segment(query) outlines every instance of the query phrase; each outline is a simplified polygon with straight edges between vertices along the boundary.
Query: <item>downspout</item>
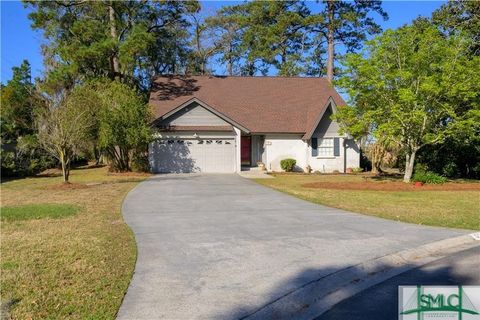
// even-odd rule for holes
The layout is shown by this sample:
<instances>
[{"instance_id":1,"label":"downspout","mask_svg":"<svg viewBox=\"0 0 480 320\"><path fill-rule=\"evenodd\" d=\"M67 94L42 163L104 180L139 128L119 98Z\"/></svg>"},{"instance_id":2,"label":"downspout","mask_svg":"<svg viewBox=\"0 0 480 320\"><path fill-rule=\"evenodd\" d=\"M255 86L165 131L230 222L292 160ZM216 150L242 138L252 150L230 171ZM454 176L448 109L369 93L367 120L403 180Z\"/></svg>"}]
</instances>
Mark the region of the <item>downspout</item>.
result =
<instances>
[{"instance_id":1,"label":"downspout","mask_svg":"<svg viewBox=\"0 0 480 320\"><path fill-rule=\"evenodd\" d=\"M343 140L344 154L344 158L343 173L346 173L347 159L347 145L345 137Z\"/></svg>"}]
</instances>

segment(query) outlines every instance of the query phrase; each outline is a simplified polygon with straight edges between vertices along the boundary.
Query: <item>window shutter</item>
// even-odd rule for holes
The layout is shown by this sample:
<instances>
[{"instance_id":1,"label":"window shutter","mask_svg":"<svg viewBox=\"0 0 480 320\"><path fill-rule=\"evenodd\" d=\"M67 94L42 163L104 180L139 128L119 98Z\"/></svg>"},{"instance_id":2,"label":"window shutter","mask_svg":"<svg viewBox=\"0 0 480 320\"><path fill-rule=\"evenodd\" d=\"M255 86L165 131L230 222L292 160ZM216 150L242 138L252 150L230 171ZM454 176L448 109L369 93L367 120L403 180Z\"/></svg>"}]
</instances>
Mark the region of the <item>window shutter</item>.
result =
<instances>
[{"instance_id":1,"label":"window shutter","mask_svg":"<svg viewBox=\"0 0 480 320\"><path fill-rule=\"evenodd\" d=\"M318 142L317 138L311 138L312 155L313 156L315 157L318 156Z\"/></svg>"},{"instance_id":2,"label":"window shutter","mask_svg":"<svg viewBox=\"0 0 480 320\"><path fill-rule=\"evenodd\" d=\"M340 156L340 142L338 137L335 137L334 140L334 156Z\"/></svg>"}]
</instances>

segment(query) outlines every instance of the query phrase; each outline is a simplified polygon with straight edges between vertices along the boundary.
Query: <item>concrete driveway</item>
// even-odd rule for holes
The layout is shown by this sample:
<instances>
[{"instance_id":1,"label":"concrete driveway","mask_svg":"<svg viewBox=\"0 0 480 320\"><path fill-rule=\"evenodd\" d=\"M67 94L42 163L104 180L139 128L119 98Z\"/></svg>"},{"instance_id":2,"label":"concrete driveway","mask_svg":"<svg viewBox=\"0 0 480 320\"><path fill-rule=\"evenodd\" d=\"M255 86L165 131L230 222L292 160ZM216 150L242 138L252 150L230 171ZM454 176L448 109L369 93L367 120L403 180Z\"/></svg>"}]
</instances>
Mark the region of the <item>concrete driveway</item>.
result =
<instances>
[{"instance_id":1,"label":"concrete driveway","mask_svg":"<svg viewBox=\"0 0 480 320\"><path fill-rule=\"evenodd\" d=\"M133 278L118 315L118 319L234 319L243 318L292 291L316 279L357 263L394 252L466 233L461 231L412 225L352 213L307 202L267 188L235 175L158 175L142 183L129 193L123 205L123 212L126 222L134 231L138 247L138 258Z\"/></svg>"}]
</instances>

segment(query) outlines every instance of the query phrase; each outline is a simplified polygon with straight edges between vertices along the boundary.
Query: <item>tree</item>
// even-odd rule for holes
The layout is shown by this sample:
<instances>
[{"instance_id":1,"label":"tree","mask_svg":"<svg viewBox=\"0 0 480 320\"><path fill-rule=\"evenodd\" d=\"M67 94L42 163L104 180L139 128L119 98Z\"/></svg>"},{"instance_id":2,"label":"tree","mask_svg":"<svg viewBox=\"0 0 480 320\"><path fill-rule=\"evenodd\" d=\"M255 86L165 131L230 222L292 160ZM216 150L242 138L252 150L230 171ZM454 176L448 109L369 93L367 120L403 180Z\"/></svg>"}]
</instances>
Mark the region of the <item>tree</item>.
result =
<instances>
[{"instance_id":1,"label":"tree","mask_svg":"<svg viewBox=\"0 0 480 320\"><path fill-rule=\"evenodd\" d=\"M48 107L41 112L37 118L38 136L38 140L42 148L60 162L62 169L63 179L65 183L69 183L70 168L72 160L77 156L85 149L90 138L90 127L92 122L88 109L83 108L82 101L71 97L68 93L64 92L58 100L51 97L46 97L47 101Z\"/></svg>"},{"instance_id":2,"label":"tree","mask_svg":"<svg viewBox=\"0 0 480 320\"><path fill-rule=\"evenodd\" d=\"M15 141L18 137L34 133L34 128L32 124L34 108L34 86L31 80L31 69L28 61L24 60L20 66L12 68L13 74L12 78L5 86L1 85L1 137L3 143Z\"/></svg>"},{"instance_id":3,"label":"tree","mask_svg":"<svg viewBox=\"0 0 480 320\"><path fill-rule=\"evenodd\" d=\"M187 73L190 73L204 75L209 72L207 69L207 65L208 59L216 52L216 45L214 42L212 29L199 14L199 12L196 12L189 15L193 31L191 45L192 47L191 60L187 68Z\"/></svg>"},{"instance_id":4,"label":"tree","mask_svg":"<svg viewBox=\"0 0 480 320\"><path fill-rule=\"evenodd\" d=\"M334 76L335 45L339 43L343 44L348 52L352 52L360 48L368 35L377 34L382 31L380 27L369 14L371 12L378 12L385 20L389 17L383 10L381 6L381 1L374 0L364 1L345 1L323 0L322 12L311 18L312 31L321 35L320 37L316 37L317 42L321 42L326 41L327 47L327 61L326 65L327 71L327 79L331 82ZM322 50L315 50L314 54L322 54ZM321 45L317 43L317 48Z\"/></svg>"},{"instance_id":5,"label":"tree","mask_svg":"<svg viewBox=\"0 0 480 320\"><path fill-rule=\"evenodd\" d=\"M307 31L306 19L310 12L303 2L293 0L291 1L259 1L247 2L237 5L222 7L214 17L210 17L207 22L218 34L217 47L221 57L221 61L227 63L227 73L234 74L234 64L239 64L238 73L248 75L253 75L258 71L266 74L269 66L275 67L280 75L297 75L304 71L303 63L304 55L308 48L306 31Z\"/></svg>"},{"instance_id":6,"label":"tree","mask_svg":"<svg viewBox=\"0 0 480 320\"><path fill-rule=\"evenodd\" d=\"M470 53L480 55L480 2L474 1L458 0L460 1L449 1L448 3L444 4L432 14L432 19L433 23L443 29L448 34L463 32L467 36L471 38L473 42Z\"/></svg>"},{"instance_id":7,"label":"tree","mask_svg":"<svg viewBox=\"0 0 480 320\"><path fill-rule=\"evenodd\" d=\"M405 167L404 182L410 182L417 152L425 146L442 142L453 133L458 125L465 121L465 106L460 101L477 101L468 104L470 109L479 107L480 62L479 57L470 57L468 53L472 41L460 35L446 36L425 19L419 19L410 26L405 26L394 31L388 30L381 35L368 42L364 54L350 54L346 56L345 65L348 76L343 77L339 82L340 86L346 89L350 96L352 107L340 111L337 118L346 129L358 133L365 130L377 138L388 138L401 146L405 155Z\"/></svg>"},{"instance_id":8,"label":"tree","mask_svg":"<svg viewBox=\"0 0 480 320\"><path fill-rule=\"evenodd\" d=\"M1 172L2 176L22 176L36 173L45 169L53 163L53 159L47 155L39 148L36 133L36 128L34 124L34 116L37 111L43 108L42 100L38 99L35 93L35 86L31 80L30 64L25 59L20 66L12 68L13 74L12 79L5 85L1 85L0 90L1 99L0 128L2 151Z\"/></svg>"},{"instance_id":9,"label":"tree","mask_svg":"<svg viewBox=\"0 0 480 320\"><path fill-rule=\"evenodd\" d=\"M55 83L61 82L61 86L73 87L78 78L89 79L100 77L106 77L137 85L139 89L148 90L152 76L156 73L178 73L188 57L188 24L184 14L198 10L198 3L194 1L95 1L69 0L67 1L24 1L25 5L33 9L29 16L33 28L43 30L47 43L43 48L47 70L47 80L51 79Z\"/></svg>"},{"instance_id":10,"label":"tree","mask_svg":"<svg viewBox=\"0 0 480 320\"><path fill-rule=\"evenodd\" d=\"M220 54L219 61L226 64L227 74L231 76L240 73L239 61L241 57L240 46L242 34L242 28L240 25L239 13L236 7L232 6L223 7L213 16L207 18L205 22L208 28L212 30L215 40L215 54Z\"/></svg>"},{"instance_id":11,"label":"tree","mask_svg":"<svg viewBox=\"0 0 480 320\"><path fill-rule=\"evenodd\" d=\"M151 141L152 133L149 124L151 115L148 106L144 103L142 98L135 90L124 84L115 81L107 83L99 84L96 88L100 98L101 108L99 114L99 146L108 157L112 164L111 169L122 172L127 171L131 171L131 162L133 154L144 150L146 145Z\"/></svg>"},{"instance_id":12,"label":"tree","mask_svg":"<svg viewBox=\"0 0 480 320\"><path fill-rule=\"evenodd\" d=\"M251 61L256 57L268 65L273 65L278 71L278 75L288 76L297 75L303 71L302 66L303 55L306 50L306 19L310 12L303 2L295 1L256 1L245 3L247 13L243 23L249 26L244 32L242 42L244 46L249 48L249 60Z\"/></svg>"}]
</instances>

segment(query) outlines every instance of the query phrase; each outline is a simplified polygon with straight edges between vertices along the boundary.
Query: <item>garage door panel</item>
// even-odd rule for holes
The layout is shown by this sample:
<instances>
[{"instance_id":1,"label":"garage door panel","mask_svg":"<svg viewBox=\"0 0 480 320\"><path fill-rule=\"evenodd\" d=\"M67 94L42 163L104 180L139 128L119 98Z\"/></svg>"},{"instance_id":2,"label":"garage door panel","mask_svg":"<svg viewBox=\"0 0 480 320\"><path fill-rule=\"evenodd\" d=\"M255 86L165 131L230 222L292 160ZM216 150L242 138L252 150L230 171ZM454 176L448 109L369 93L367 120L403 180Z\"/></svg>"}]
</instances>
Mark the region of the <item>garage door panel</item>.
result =
<instances>
[{"instance_id":1,"label":"garage door panel","mask_svg":"<svg viewBox=\"0 0 480 320\"><path fill-rule=\"evenodd\" d=\"M158 140L150 144L149 151L149 160L153 172L162 173L212 172L219 172L230 173L235 171L235 144L234 139L216 138L210 138L208 139L170 139Z\"/></svg>"}]
</instances>

